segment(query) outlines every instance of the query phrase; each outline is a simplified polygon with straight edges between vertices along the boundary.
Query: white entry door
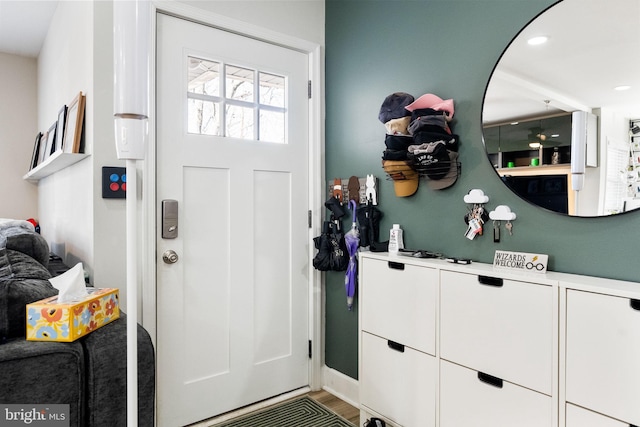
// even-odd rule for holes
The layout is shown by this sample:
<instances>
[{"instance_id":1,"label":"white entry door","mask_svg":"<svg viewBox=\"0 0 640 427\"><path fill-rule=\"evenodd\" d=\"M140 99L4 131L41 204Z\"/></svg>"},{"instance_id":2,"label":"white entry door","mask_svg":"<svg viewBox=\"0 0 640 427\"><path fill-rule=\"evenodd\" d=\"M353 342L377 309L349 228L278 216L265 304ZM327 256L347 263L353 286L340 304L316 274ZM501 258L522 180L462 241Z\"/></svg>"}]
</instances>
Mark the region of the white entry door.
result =
<instances>
[{"instance_id":1,"label":"white entry door","mask_svg":"<svg viewBox=\"0 0 640 427\"><path fill-rule=\"evenodd\" d=\"M308 58L306 54L159 13L157 21L157 198L158 202L157 269L157 313L158 415L159 425L171 427L193 423L309 384L308 338L309 310L308 152ZM176 200L178 208L177 230L164 230L176 238L163 238L162 200ZM174 251L178 261L163 260L164 252Z\"/></svg>"}]
</instances>

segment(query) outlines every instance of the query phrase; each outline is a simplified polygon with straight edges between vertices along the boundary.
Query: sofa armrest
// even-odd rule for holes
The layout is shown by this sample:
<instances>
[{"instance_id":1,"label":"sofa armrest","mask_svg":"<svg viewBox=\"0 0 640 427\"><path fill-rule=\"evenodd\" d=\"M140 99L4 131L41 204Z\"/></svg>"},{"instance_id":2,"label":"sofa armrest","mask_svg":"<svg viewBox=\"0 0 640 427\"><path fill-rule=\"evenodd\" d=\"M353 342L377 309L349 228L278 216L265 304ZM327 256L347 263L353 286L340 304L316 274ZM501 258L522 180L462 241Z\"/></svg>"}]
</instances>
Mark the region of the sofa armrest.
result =
<instances>
[{"instance_id":1,"label":"sofa armrest","mask_svg":"<svg viewBox=\"0 0 640 427\"><path fill-rule=\"evenodd\" d=\"M89 426L102 426L109 427L117 425L126 425L127 415L127 400L126 371L127 365L126 316L122 311L120 318L98 329L80 340L85 351L87 371L87 414ZM155 384L155 357L153 345L149 335L145 329L138 325L138 422L139 427L154 425Z\"/></svg>"},{"instance_id":2,"label":"sofa armrest","mask_svg":"<svg viewBox=\"0 0 640 427\"><path fill-rule=\"evenodd\" d=\"M0 403L9 404L70 404L70 426L79 427L85 427L84 401L86 396L85 387L85 361L82 347L79 342L68 343L50 342L35 342L27 341L23 338L16 338L8 341L0 346Z\"/></svg>"}]
</instances>

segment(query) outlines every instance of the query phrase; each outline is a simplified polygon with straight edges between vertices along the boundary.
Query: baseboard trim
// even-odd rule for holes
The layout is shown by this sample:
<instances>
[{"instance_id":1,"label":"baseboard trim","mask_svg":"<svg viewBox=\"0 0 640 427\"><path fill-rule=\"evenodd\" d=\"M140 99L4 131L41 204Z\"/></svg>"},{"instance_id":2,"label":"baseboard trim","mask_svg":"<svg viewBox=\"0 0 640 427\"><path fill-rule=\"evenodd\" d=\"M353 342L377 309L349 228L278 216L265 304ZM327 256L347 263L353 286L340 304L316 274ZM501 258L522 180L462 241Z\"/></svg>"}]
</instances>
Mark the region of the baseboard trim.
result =
<instances>
[{"instance_id":1,"label":"baseboard trim","mask_svg":"<svg viewBox=\"0 0 640 427\"><path fill-rule=\"evenodd\" d=\"M323 382L323 389L348 403L356 408L360 408L359 397L359 382L356 380L340 372L325 365L322 370Z\"/></svg>"}]
</instances>

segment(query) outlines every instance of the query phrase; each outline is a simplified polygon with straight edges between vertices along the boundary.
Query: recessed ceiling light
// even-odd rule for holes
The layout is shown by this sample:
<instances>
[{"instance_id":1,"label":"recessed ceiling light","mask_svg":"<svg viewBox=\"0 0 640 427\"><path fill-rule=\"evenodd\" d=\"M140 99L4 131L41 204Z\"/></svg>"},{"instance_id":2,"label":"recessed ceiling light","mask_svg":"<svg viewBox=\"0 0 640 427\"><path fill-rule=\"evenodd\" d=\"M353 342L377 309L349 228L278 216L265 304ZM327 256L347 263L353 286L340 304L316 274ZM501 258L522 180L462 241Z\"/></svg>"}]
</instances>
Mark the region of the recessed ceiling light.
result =
<instances>
[{"instance_id":1,"label":"recessed ceiling light","mask_svg":"<svg viewBox=\"0 0 640 427\"><path fill-rule=\"evenodd\" d=\"M511 122L510 125L517 125L520 123L516 121L517 122Z\"/></svg>"},{"instance_id":2,"label":"recessed ceiling light","mask_svg":"<svg viewBox=\"0 0 640 427\"><path fill-rule=\"evenodd\" d=\"M614 90L618 91L623 91L628 90L632 87L628 85L621 85L614 88Z\"/></svg>"},{"instance_id":3,"label":"recessed ceiling light","mask_svg":"<svg viewBox=\"0 0 640 427\"><path fill-rule=\"evenodd\" d=\"M530 45L538 45L546 43L548 41L548 37L546 36L535 36L537 37L533 37L527 40L527 43Z\"/></svg>"},{"instance_id":4,"label":"recessed ceiling light","mask_svg":"<svg viewBox=\"0 0 640 427\"><path fill-rule=\"evenodd\" d=\"M552 138L556 138L560 136L559 134L552 134L551 136Z\"/></svg>"}]
</instances>

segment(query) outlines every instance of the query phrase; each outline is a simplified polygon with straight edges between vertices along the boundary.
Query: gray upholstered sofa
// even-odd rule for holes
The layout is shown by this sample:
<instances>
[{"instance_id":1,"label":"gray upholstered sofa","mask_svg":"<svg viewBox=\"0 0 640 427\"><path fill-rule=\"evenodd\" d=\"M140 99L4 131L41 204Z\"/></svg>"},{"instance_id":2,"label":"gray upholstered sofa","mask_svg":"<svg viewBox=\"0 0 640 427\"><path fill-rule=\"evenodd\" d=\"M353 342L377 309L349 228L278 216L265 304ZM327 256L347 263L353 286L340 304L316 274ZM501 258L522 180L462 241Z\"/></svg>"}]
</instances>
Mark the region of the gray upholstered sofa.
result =
<instances>
[{"instance_id":1,"label":"gray upholstered sofa","mask_svg":"<svg viewBox=\"0 0 640 427\"><path fill-rule=\"evenodd\" d=\"M120 318L71 343L25 341L26 320L25 304L57 294L48 280L51 276L46 267L49 259L48 245L44 239L27 226L4 223L0 222L0 404L36 405L41 404L69 404L70 426L78 427L99 426L126 426L126 315L122 313ZM139 426L154 426L155 365L154 350L148 333L139 324L138 329L138 398Z\"/></svg>"}]
</instances>

